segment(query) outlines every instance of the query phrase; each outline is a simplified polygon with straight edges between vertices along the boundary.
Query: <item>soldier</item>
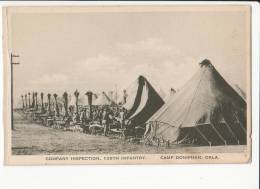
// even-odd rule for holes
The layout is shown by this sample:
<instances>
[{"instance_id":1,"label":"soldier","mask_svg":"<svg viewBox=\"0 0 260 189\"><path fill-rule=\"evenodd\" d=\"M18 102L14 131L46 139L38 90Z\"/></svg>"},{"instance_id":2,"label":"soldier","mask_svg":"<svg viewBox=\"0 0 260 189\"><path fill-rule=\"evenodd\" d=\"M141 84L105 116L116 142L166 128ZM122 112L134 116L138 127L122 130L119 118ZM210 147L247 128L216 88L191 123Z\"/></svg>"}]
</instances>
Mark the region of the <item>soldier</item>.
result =
<instances>
[{"instance_id":1,"label":"soldier","mask_svg":"<svg viewBox=\"0 0 260 189\"><path fill-rule=\"evenodd\" d=\"M63 97L64 101L64 105L65 117L68 117L68 93L66 92L64 92Z\"/></svg>"},{"instance_id":2,"label":"soldier","mask_svg":"<svg viewBox=\"0 0 260 189\"><path fill-rule=\"evenodd\" d=\"M27 98L27 94L25 94L25 106L26 110L28 107Z\"/></svg>"},{"instance_id":3,"label":"soldier","mask_svg":"<svg viewBox=\"0 0 260 189\"><path fill-rule=\"evenodd\" d=\"M121 127L122 130L124 127L125 113L125 112L122 107L119 114L119 119Z\"/></svg>"},{"instance_id":4,"label":"soldier","mask_svg":"<svg viewBox=\"0 0 260 189\"><path fill-rule=\"evenodd\" d=\"M26 108L25 107L23 95L21 95L22 101L22 109Z\"/></svg>"},{"instance_id":5,"label":"soldier","mask_svg":"<svg viewBox=\"0 0 260 189\"><path fill-rule=\"evenodd\" d=\"M80 114L80 122L83 124L87 123L86 122L87 117L86 114L86 108L83 108Z\"/></svg>"},{"instance_id":6,"label":"soldier","mask_svg":"<svg viewBox=\"0 0 260 189\"><path fill-rule=\"evenodd\" d=\"M56 94L53 94L55 102L55 116L58 117L60 116L59 107L58 108L57 96L59 96L55 93Z\"/></svg>"},{"instance_id":7,"label":"soldier","mask_svg":"<svg viewBox=\"0 0 260 189\"><path fill-rule=\"evenodd\" d=\"M37 99L38 101L37 97L37 94L39 93L35 92L35 108L37 112L38 108L38 104Z\"/></svg>"},{"instance_id":8,"label":"soldier","mask_svg":"<svg viewBox=\"0 0 260 189\"><path fill-rule=\"evenodd\" d=\"M76 108L75 113L78 114L78 101L79 93L77 89L74 93L76 101L75 106Z\"/></svg>"},{"instance_id":9,"label":"soldier","mask_svg":"<svg viewBox=\"0 0 260 189\"><path fill-rule=\"evenodd\" d=\"M86 108L83 108L82 112L80 114L80 121L83 129L83 133L88 133L89 131L89 126L88 128L86 124L88 120L87 119Z\"/></svg>"},{"instance_id":10,"label":"soldier","mask_svg":"<svg viewBox=\"0 0 260 189\"><path fill-rule=\"evenodd\" d=\"M102 124L104 127L104 136L108 135L107 134L108 126L108 119L109 119L107 110L105 109L104 108L102 115Z\"/></svg>"},{"instance_id":11,"label":"soldier","mask_svg":"<svg viewBox=\"0 0 260 189\"><path fill-rule=\"evenodd\" d=\"M44 104L43 100L44 94L42 91L40 95L41 97L41 113L45 113Z\"/></svg>"},{"instance_id":12,"label":"soldier","mask_svg":"<svg viewBox=\"0 0 260 189\"><path fill-rule=\"evenodd\" d=\"M127 101L127 96L128 98L127 92L124 88L123 93L123 103L124 105Z\"/></svg>"},{"instance_id":13,"label":"soldier","mask_svg":"<svg viewBox=\"0 0 260 189\"><path fill-rule=\"evenodd\" d=\"M31 108L31 102L30 97L31 93L29 91L28 96L28 105L29 103L28 107Z\"/></svg>"},{"instance_id":14,"label":"soldier","mask_svg":"<svg viewBox=\"0 0 260 189\"><path fill-rule=\"evenodd\" d=\"M90 119L93 119L92 110L92 100L93 92L89 91L84 94L87 95L88 99L89 109L89 115Z\"/></svg>"},{"instance_id":15,"label":"soldier","mask_svg":"<svg viewBox=\"0 0 260 189\"><path fill-rule=\"evenodd\" d=\"M48 116L51 116L51 94L49 94L47 95L48 101Z\"/></svg>"}]
</instances>

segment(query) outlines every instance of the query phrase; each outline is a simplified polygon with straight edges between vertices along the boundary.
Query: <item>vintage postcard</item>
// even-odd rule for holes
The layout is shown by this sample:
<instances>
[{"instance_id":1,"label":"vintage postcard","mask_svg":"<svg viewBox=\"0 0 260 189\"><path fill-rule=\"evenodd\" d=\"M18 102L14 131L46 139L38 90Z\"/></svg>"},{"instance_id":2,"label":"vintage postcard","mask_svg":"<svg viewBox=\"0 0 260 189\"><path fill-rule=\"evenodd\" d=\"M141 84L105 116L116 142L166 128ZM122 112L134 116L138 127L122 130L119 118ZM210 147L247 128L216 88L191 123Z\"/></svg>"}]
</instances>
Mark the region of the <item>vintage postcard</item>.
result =
<instances>
[{"instance_id":1,"label":"vintage postcard","mask_svg":"<svg viewBox=\"0 0 260 189\"><path fill-rule=\"evenodd\" d=\"M4 73L4 97L5 165L93 164L168 164L191 163L249 163L251 159L251 7L247 5L182 5L160 6L88 6L54 7L3 7Z\"/></svg>"}]
</instances>

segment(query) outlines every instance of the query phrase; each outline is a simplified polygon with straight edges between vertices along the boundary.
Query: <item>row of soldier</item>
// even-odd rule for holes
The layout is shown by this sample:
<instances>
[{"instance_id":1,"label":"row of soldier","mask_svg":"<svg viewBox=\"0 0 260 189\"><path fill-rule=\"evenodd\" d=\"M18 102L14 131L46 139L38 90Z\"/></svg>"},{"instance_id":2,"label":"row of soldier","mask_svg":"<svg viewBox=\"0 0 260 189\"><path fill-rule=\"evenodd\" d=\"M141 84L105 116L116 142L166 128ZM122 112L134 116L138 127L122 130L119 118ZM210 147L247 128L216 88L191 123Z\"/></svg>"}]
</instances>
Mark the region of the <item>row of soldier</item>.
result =
<instances>
[{"instance_id":1,"label":"row of soldier","mask_svg":"<svg viewBox=\"0 0 260 189\"><path fill-rule=\"evenodd\" d=\"M47 103L44 103L44 92L40 93L40 104L38 101L38 93L36 92L29 93L31 92L27 93L29 94L21 95L22 103L22 108L25 110L34 110L38 111L39 109L39 104L41 107L40 111L45 112L47 111L50 115L51 113L51 108L53 104L51 103L51 99L52 95L51 94L47 94ZM65 116L69 115L68 114L68 93L64 91L63 98L65 112ZM55 93L54 95L53 93L55 108L55 113L59 115L59 107L57 99L58 95ZM87 92L86 94L88 97L89 105L91 105L92 99L92 92ZM74 93L76 100L76 109L78 112L78 103L77 105L79 93L77 90Z\"/></svg>"},{"instance_id":2,"label":"row of soldier","mask_svg":"<svg viewBox=\"0 0 260 189\"><path fill-rule=\"evenodd\" d=\"M100 125L104 125L104 135L106 135L109 129L111 124L118 124L122 128L124 127L125 119L124 119L127 112L124 108L117 106L92 106L92 99L93 93L90 91L84 94L88 96L88 106L81 107L78 104L79 91L78 93L77 89L74 93L75 101L75 106L69 106L68 101L68 93L66 92L62 95L63 99L63 104L58 103L58 94L47 94L47 103L44 103L44 93L40 93L40 104L38 101L37 92L29 93L22 96L22 103L23 109L30 112L34 112L34 116L35 115L42 118L45 117L46 119L45 125L54 125L58 123L60 125L64 125L64 127L72 125L80 125L84 132L89 132L89 127L85 126L94 122ZM53 95L53 99L51 98Z\"/></svg>"}]
</instances>

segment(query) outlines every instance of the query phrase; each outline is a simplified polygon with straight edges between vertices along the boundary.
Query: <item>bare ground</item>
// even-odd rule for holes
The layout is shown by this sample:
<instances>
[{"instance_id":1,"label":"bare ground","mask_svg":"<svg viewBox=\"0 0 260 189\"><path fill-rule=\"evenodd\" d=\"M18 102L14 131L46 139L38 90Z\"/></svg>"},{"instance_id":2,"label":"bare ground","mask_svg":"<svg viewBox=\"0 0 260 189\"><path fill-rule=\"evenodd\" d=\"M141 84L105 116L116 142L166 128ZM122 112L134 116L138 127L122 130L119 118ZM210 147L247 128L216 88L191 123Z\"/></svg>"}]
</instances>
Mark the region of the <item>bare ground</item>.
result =
<instances>
[{"instance_id":1,"label":"bare ground","mask_svg":"<svg viewBox=\"0 0 260 189\"><path fill-rule=\"evenodd\" d=\"M203 152L207 153L214 152L223 152L227 153L242 152L245 150L245 146L232 146L196 147L175 145L168 148L164 147L146 146L142 144L136 144L114 137L106 137L98 135L89 135L81 133L65 131L50 128L34 123L30 122L24 118L22 114L14 111L14 125L15 129L12 133L12 153L15 155L46 155L48 154L57 155L94 154L126 154L161 153L159 154L166 153L193 153Z\"/></svg>"}]
</instances>

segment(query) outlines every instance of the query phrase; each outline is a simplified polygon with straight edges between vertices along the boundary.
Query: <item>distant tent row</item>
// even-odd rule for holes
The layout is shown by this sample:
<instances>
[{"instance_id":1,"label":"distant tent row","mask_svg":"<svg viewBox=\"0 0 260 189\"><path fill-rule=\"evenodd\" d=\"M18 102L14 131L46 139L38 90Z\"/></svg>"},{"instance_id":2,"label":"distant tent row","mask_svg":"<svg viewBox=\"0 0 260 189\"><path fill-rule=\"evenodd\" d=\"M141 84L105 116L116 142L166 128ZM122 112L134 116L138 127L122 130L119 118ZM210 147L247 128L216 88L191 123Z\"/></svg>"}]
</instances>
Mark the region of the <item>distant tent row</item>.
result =
<instances>
[{"instance_id":1,"label":"distant tent row","mask_svg":"<svg viewBox=\"0 0 260 189\"><path fill-rule=\"evenodd\" d=\"M203 145L246 144L246 125L247 121L246 116L246 102L224 79L218 72L210 62L209 60L205 60L200 63L200 70L175 94L146 122L151 126L146 132L146 139L153 139L155 138L178 143L189 143Z\"/></svg>"},{"instance_id":2,"label":"distant tent row","mask_svg":"<svg viewBox=\"0 0 260 189\"><path fill-rule=\"evenodd\" d=\"M105 92L103 92L97 97L98 98L93 101L93 105L111 105L115 104L108 96Z\"/></svg>"},{"instance_id":3,"label":"distant tent row","mask_svg":"<svg viewBox=\"0 0 260 189\"><path fill-rule=\"evenodd\" d=\"M100 94L93 93L92 100L92 105L101 105L99 106L106 105L113 105L116 103L104 92L103 92ZM77 100L77 105L82 106L84 106L89 105L88 96L85 94L81 95L80 94L76 100L76 98L74 94L70 94L72 95L68 95L68 106L75 106ZM25 99L25 98L22 94L22 100L19 100L19 105L16 106L20 107L25 106L26 99L29 105L29 98ZM56 99L59 106L63 107L64 102L64 98L61 96L59 96L57 95ZM32 100L32 98L30 104L32 104L33 107L35 102L38 106L42 104L41 99L42 98L37 98L37 102ZM51 106L55 106L56 100L55 102L55 97L54 99L52 94L50 100L50 102ZM45 104L48 105L47 101ZM76 91L78 92L77 89ZM49 97L44 97L47 98Z\"/></svg>"},{"instance_id":4,"label":"distant tent row","mask_svg":"<svg viewBox=\"0 0 260 189\"><path fill-rule=\"evenodd\" d=\"M102 92L102 93L98 95L94 94L93 93L93 98L92 105L113 105L114 103L108 96L105 92ZM85 106L83 105L88 105L88 97L86 95L82 95L78 97L78 105ZM74 106L76 103L76 99L74 95L70 95L69 98L69 106Z\"/></svg>"}]
</instances>

